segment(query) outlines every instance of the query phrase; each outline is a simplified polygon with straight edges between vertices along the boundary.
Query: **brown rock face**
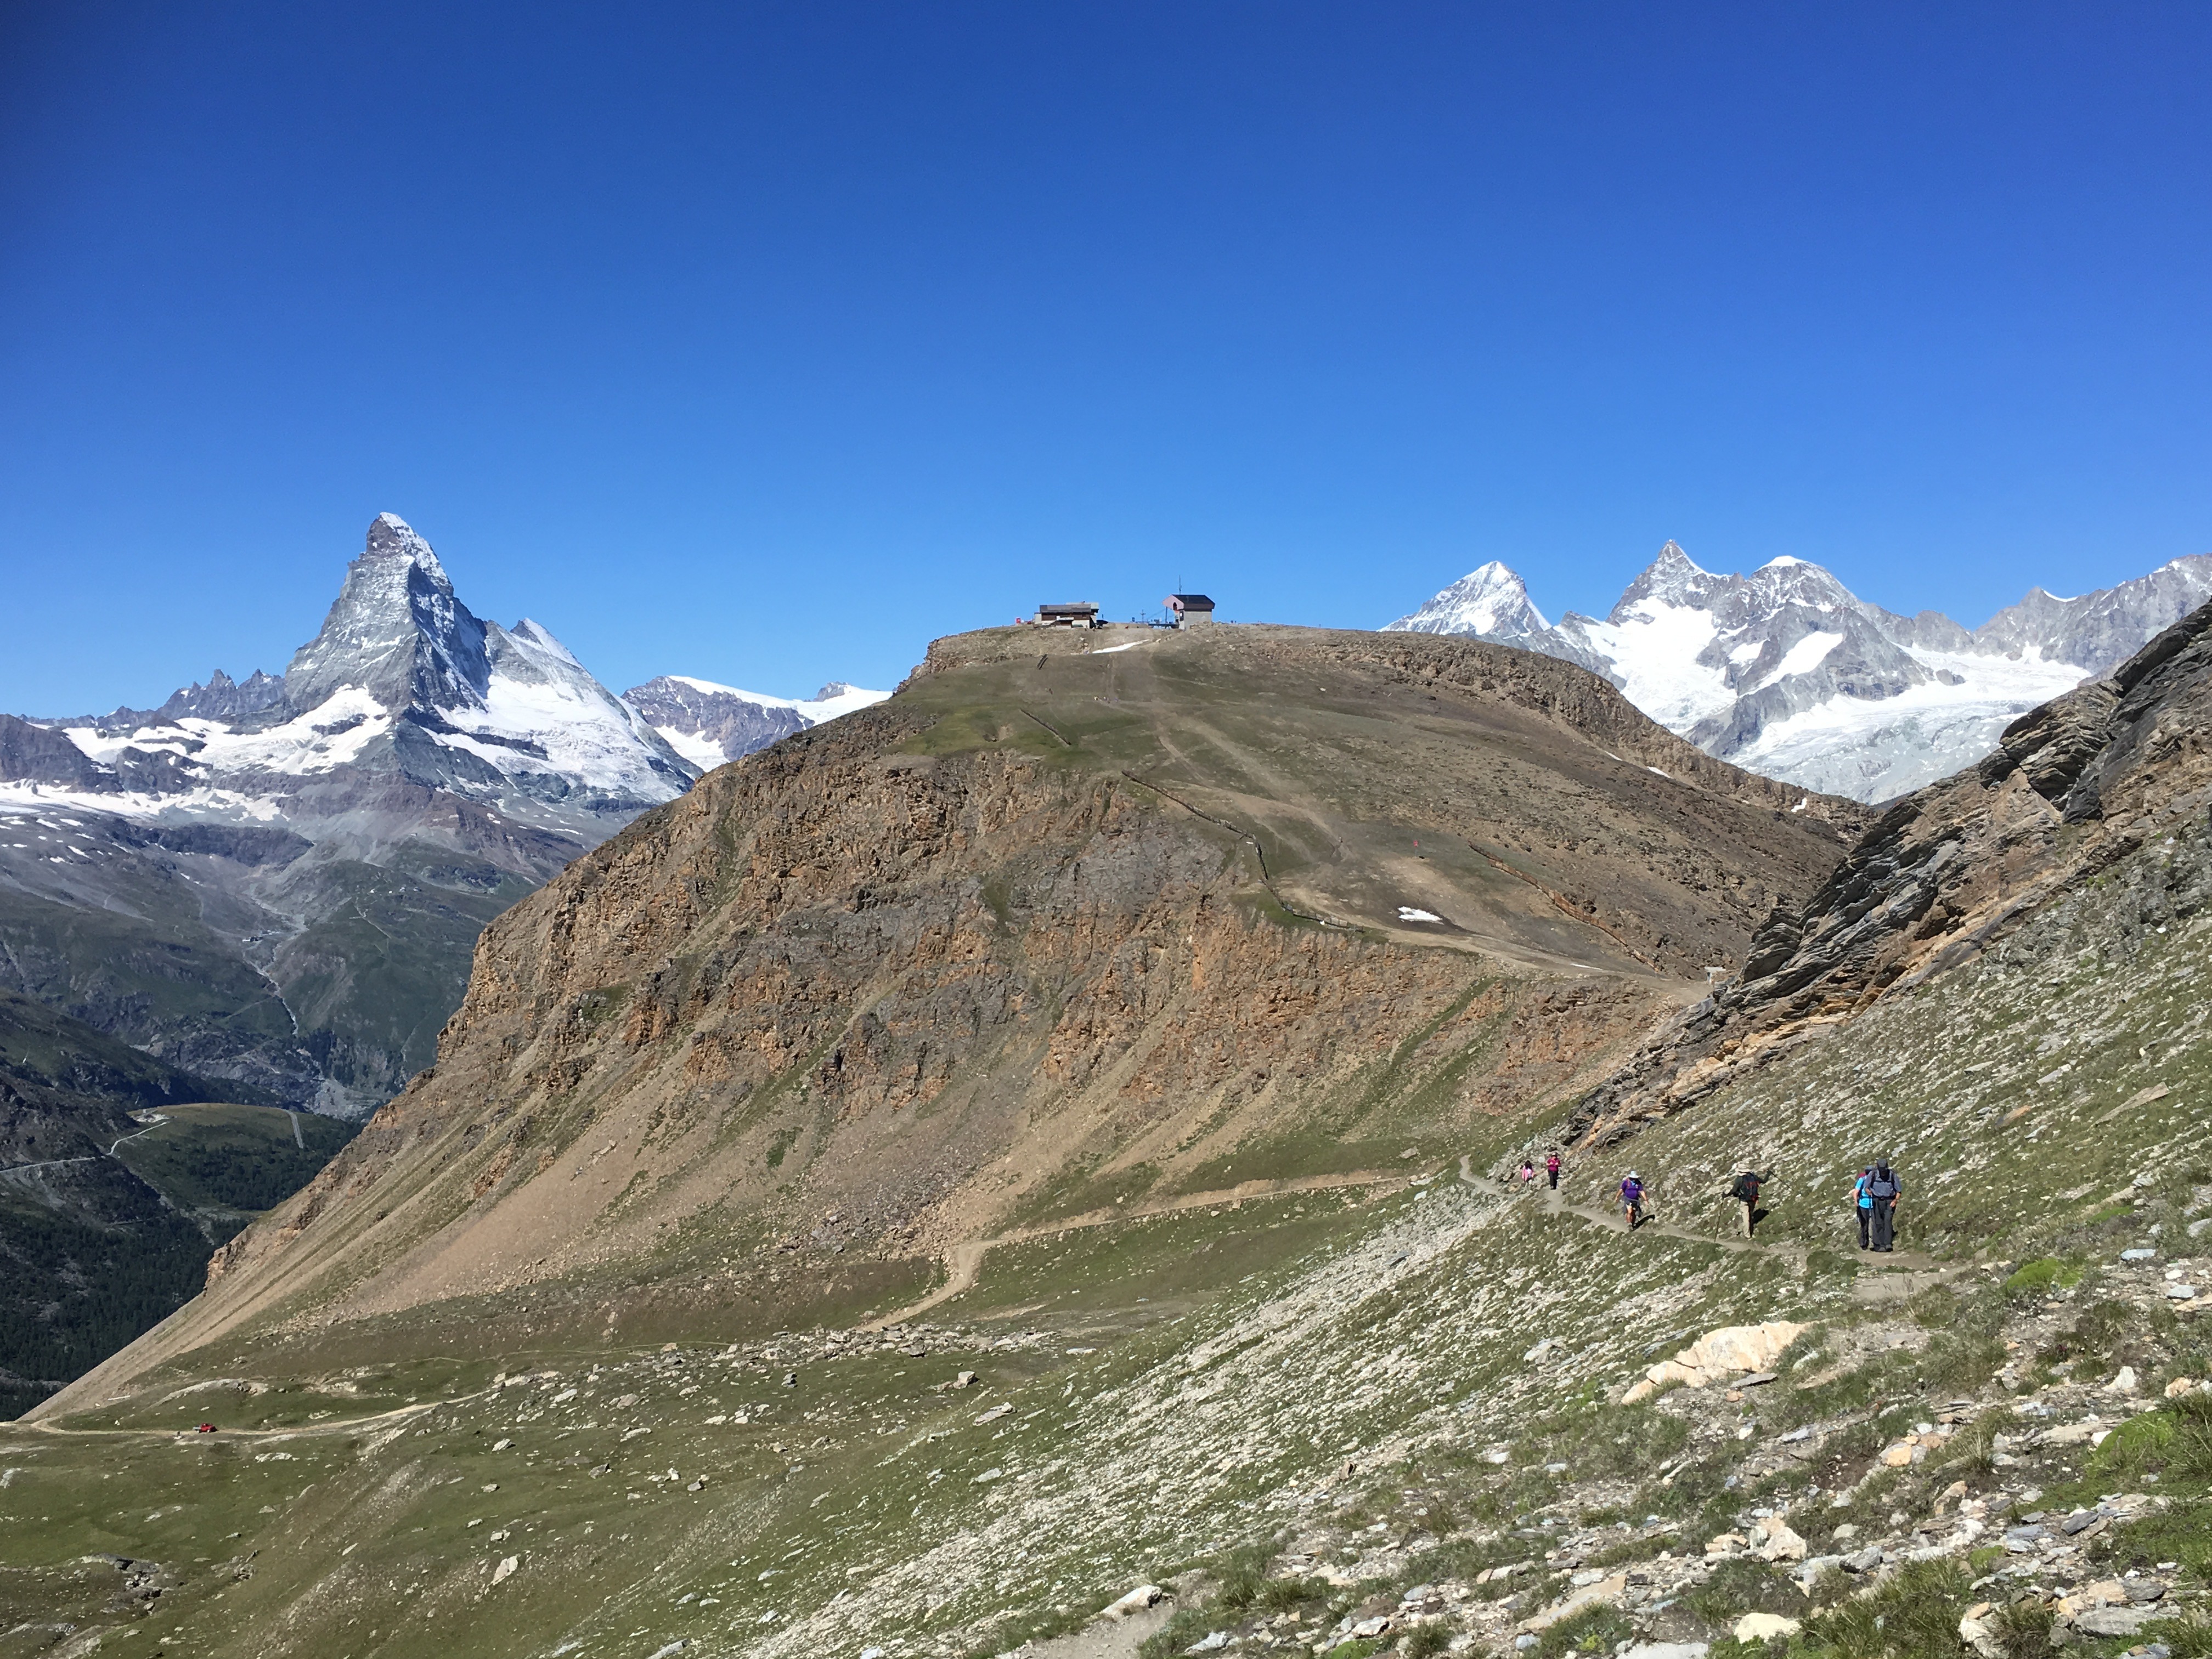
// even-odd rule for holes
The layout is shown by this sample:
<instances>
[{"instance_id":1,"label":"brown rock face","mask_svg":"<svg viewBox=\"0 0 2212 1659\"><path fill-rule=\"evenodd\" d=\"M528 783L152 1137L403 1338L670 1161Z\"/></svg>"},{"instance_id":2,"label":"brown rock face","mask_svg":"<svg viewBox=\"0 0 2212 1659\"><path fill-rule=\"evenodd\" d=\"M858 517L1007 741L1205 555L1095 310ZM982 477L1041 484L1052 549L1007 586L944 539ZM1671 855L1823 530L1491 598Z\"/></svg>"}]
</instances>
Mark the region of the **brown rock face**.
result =
<instances>
[{"instance_id":1,"label":"brown rock face","mask_svg":"<svg viewBox=\"0 0 2212 1659\"><path fill-rule=\"evenodd\" d=\"M1823 878L1856 808L1778 789L1697 754L1571 665L1460 640L1219 628L1206 636L999 631L941 642L896 699L725 768L577 862L489 928L434 1070L420 1075L309 1189L224 1251L198 1304L79 1387L81 1396L237 1327L350 1321L520 1286L566 1285L591 1317L640 1284L782 1258L905 1261L999 1227L1255 1179L1391 1168L1407 1144L1442 1150L1485 1115L1571 1098L1693 992L1706 963L1737 960L1759 916Z\"/></svg>"},{"instance_id":2,"label":"brown rock face","mask_svg":"<svg viewBox=\"0 0 2212 1659\"><path fill-rule=\"evenodd\" d=\"M1610 1144L1869 1007L1875 1000L1970 961L2042 907L2185 819L2203 815L2212 793L2212 606L2205 606L2159 635L2109 678L2084 685L2024 716L2003 732L1999 749L1978 766L1900 799L1887 810L1807 905L1779 908L1753 941L1739 978L1670 1024L1626 1068L1577 1104L1573 1131L1599 1144Z\"/></svg>"}]
</instances>

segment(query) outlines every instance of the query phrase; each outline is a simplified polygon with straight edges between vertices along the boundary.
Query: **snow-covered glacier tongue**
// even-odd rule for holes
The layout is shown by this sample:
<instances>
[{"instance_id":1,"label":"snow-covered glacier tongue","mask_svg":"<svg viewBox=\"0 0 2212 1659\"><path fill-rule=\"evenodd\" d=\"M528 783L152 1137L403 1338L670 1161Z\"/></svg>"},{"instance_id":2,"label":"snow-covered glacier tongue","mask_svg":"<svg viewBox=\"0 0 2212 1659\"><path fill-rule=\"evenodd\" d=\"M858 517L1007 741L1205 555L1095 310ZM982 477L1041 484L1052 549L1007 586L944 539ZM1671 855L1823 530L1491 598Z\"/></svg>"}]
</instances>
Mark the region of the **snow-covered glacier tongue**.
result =
<instances>
[{"instance_id":1,"label":"snow-covered glacier tongue","mask_svg":"<svg viewBox=\"0 0 2212 1659\"><path fill-rule=\"evenodd\" d=\"M1545 623L1517 574L1493 560L1387 629L1462 634L1571 659L1607 678L1650 716L1732 763L1810 788L1875 802L1905 793L1982 758L2010 720L2120 661L2212 595L2212 555L2178 559L2146 576L2077 599L2060 599L2037 589L1973 631L1933 611L1906 617L1861 600L1825 568L1796 558L1777 558L1747 576L1706 572L1670 540L1601 621L1569 611L1556 626Z\"/></svg>"}]
</instances>

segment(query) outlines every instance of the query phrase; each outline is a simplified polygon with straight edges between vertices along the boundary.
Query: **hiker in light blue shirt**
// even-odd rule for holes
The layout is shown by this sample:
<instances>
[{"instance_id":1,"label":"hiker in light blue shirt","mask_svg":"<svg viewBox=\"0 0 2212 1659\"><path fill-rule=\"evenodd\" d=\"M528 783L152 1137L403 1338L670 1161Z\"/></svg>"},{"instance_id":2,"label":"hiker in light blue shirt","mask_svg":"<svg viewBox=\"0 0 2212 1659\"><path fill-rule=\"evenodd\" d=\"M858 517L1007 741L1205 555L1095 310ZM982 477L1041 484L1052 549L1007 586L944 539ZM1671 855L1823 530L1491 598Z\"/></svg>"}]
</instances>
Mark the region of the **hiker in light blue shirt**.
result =
<instances>
[{"instance_id":1,"label":"hiker in light blue shirt","mask_svg":"<svg viewBox=\"0 0 2212 1659\"><path fill-rule=\"evenodd\" d=\"M1869 1249L1874 1212L1874 1201L1869 1191L1869 1185L1873 1174L1873 1165L1864 1167L1855 1182L1854 1192L1858 1223L1859 1241L1858 1247L1862 1251Z\"/></svg>"}]
</instances>

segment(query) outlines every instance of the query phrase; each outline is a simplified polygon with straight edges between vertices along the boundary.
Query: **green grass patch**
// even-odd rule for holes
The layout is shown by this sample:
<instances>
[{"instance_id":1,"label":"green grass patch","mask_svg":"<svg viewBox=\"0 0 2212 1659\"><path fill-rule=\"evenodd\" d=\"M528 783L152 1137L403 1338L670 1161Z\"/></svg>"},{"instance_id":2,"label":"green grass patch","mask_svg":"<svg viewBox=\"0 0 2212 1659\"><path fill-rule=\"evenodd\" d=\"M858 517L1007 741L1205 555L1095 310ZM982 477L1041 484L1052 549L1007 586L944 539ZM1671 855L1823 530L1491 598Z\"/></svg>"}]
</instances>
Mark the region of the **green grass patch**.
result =
<instances>
[{"instance_id":1,"label":"green grass patch","mask_svg":"<svg viewBox=\"0 0 2212 1659\"><path fill-rule=\"evenodd\" d=\"M1911 1562L1866 1593L1808 1618L1804 1633L1816 1644L1847 1659L1957 1659L1961 1650L1957 1625L1971 1601L1969 1575L1958 1564L1948 1561Z\"/></svg>"},{"instance_id":2,"label":"green grass patch","mask_svg":"<svg viewBox=\"0 0 2212 1659\"><path fill-rule=\"evenodd\" d=\"M2040 1299L2056 1290L2068 1288L2078 1282L2083 1273L2082 1263L2065 1261L2055 1257L2045 1257L2021 1265L2003 1281L2002 1291L2011 1300L2022 1302Z\"/></svg>"}]
</instances>

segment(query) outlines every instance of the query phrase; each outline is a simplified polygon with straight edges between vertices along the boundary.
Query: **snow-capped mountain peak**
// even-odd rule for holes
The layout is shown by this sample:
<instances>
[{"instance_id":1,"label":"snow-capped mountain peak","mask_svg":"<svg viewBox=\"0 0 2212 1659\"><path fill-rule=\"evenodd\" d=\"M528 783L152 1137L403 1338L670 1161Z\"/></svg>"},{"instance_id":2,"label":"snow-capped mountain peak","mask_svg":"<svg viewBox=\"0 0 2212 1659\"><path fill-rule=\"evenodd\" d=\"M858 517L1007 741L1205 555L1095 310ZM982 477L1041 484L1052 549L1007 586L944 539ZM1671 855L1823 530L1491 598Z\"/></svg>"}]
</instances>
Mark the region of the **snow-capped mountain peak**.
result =
<instances>
[{"instance_id":1,"label":"snow-capped mountain peak","mask_svg":"<svg viewBox=\"0 0 2212 1659\"><path fill-rule=\"evenodd\" d=\"M1667 541L1651 563L1628 586L1606 620L1615 627L1638 619L1650 619L1662 614L1662 609L1706 609L1723 596L1742 586L1741 576L1717 575L1698 566L1675 541Z\"/></svg>"},{"instance_id":2,"label":"snow-capped mountain peak","mask_svg":"<svg viewBox=\"0 0 2212 1659\"><path fill-rule=\"evenodd\" d=\"M428 543L403 520L387 512L372 521L363 553L349 566L343 586L316 637L296 653L284 677L288 698L297 710L311 709L345 686L366 690L392 714L413 707L447 708L480 706L489 677L483 624L463 605Z\"/></svg>"},{"instance_id":3,"label":"snow-capped mountain peak","mask_svg":"<svg viewBox=\"0 0 2212 1659\"><path fill-rule=\"evenodd\" d=\"M1472 633L1493 639L1516 640L1541 632L1550 625L1531 601L1522 577L1501 562L1492 559L1439 592L1419 611L1387 625L1386 631L1413 631L1433 633Z\"/></svg>"}]
</instances>

